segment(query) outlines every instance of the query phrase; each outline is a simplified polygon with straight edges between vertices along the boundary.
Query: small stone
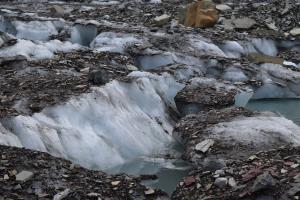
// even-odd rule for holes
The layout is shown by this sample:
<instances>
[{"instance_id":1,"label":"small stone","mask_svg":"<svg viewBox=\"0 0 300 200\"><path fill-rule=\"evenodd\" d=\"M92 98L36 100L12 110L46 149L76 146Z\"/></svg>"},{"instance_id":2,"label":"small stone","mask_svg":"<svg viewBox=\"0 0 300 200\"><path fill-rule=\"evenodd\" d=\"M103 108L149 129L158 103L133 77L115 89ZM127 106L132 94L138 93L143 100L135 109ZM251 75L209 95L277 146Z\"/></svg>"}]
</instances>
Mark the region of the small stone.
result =
<instances>
[{"instance_id":1,"label":"small stone","mask_svg":"<svg viewBox=\"0 0 300 200\"><path fill-rule=\"evenodd\" d=\"M224 170L217 170L216 169L215 174L224 175L225 175L225 174Z\"/></svg>"},{"instance_id":2,"label":"small stone","mask_svg":"<svg viewBox=\"0 0 300 200\"><path fill-rule=\"evenodd\" d=\"M295 28L291 30L290 33L292 36L300 36L300 28Z\"/></svg>"},{"instance_id":3,"label":"small stone","mask_svg":"<svg viewBox=\"0 0 300 200\"><path fill-rule=\"evenodd\" d=\"M16 175L16 181L20 181L24 182L30 179L34 174L32 172L28 171L22 171Z\"/></svg>"},{"instance_id":4,"label":"small stone","mask_svg":"<svg viewBox=\"0 0 300 200\"><path fill-rule=\"evenodd\" d=\"M10 176L14 176L18 173L17 172L15 169L11 171L9 171Z\"/></svg>"},{"instance_id":5,"label":"small stone","mask_svg":"<svg viewBox=\"0 0 300 200\"><path fill-rule=\"evenodd\" d=\"M214 144L214 140L210 139L207 139L199 143L195 146L195 150L203 153L206 153L210 147Z\"/></svg>"},{"instance_id":6,"label":"small stone","mask_svg":"<svg viewBox=\"0 0 300 200\"><path fill-rule=\"evenodd\" d=\"M278 29L275 24L275 22L271 22L273 23L266 23L266 26L270 29L276 31L278 31Z\"/></svg>"},{"instance_id":7,"label":"small stone","mask_svg":"<svg viewBox=\"0 0 300 200\"><path fill-rule=\"evenodd\" d=\"M65 198L70 194L71 190L69 189L65 189L65 190L57 194L53 197L53 200L61 200Z\"/></svg>"},{"instance_id":8,"label":"small stone","mask_svg":"<svg viewBox=\"0 0 300 200\"><path fill-rule=\"evenodd\" d=\"M217 178L214 183L217 187L222 188L226 187L226 186L228 183L228 179L223 177L219 178Z\"/></svg>"},{"instance_id":9,"label":"small stone","mask_svg":"<svg viewBox=\"0 0 300 200\"><path fill-rule=\"evenodd\" d=\"M289 167L294 168L300 167L299 166L299 164L294 164Z\"/></svg>"},{"instance_id":10,"label":"small stone","mask_svg":"<svg viewBox=\"0 0 300 200\"><path fill-rule=\"evenodd\" d=\"M132 65L126 65L127 69L130 71L138 71L138 68L136 66Z\"/></svg>"},{"instance_id":11,"label":"small stone","mask_svg":"<svg viewBox=\"0 0 300 200\"><path fill-rule=\"evenodd\" d=\"M150 187L149 188L148 186L146 191L144 191L145 195L151 195L155 193L155 190Z\"/></svg>"},{"instance_id":12,"label":"small stone","mask_svg":"<svg viewBox=\"0 0 300 200\"><path fill-rule=\"evenodd\" d=\"M234 18L233 23L236 29L249 29L253 27L256 23L256 21L250 18L246 17L245 18L241 18L235 19Z\"/></svg>"},{"instance_id":13,"label":"small stone","mask_svg":"<svg viewBox=\"0 0 300 200\"><path fill-rule=\"evenodd\" d=\"M231 187L236 187L237 185L237 184L234 178L232 177L228 179L228 185Z\"/></svg>"},{"instance_id":14,"label":"small stone","mask_svg":"<svg viewBox=\"0 0 300 200\"><path fill-rule=\"evenodd\" d=\"M257 159L259 158L255 155L253 155L249 157L248 160L252 161L256 159Z\"/></svg>"},{"instance_id":15,"label":"small stone","mask_svg":"<svg viewBox=\"0 0 300 200\"><path fill-rule=\"evenodd\" d=\"M284 174L288 172L289 171L285 169L281 169L281 173Z\"/></svg>"},{"instance_id":16,"label":"small stone","mask_svg":"<svg viewBox=\"0 0 300 200\"><path fill-rule=\"evenodd\" d=\"M112 187L113 186L116 186L120 184L120 181L115 181L111 182Z\"/></svg>"},{"instance_id":17,"label":"small stone","mask_svg":"<svg viewBox=\"0 0 300 200\"><path fill-rule=\"evenodd\" d=\"M187 176L189 177L185 177L184 180L185 185L189 186L190 185L194 184L196 181L194 177L192 176Z\"/></svg>"},{"instance_id":18,"label":"small stone","mask_svg":"<svg viewBox=\"0 0 300 200\"><path fill-rule=\"evenodd\" d=\"M154 19L155 24L158 26L162 26L168 23L170 19L170 16L166 14L164 14L155 18Z\"/></svg>"},{"instance_id":19,"label":"small stone","mask_svg":"<svg viewBox=\"0 0 300 200\"><path fill-rule=\"evenodd\" d=\"M92 197L97 197L102 196L98 193L88 193L87 196Z\"/></svg>"},{"instance_id":20,"label":"small stone","mask_svg":"<svg viewBox=\"0 0 300 200\"><path fill-rule=\"evenodd\" d=\"M225 12L223 11L227 11L233 9L229 6L225 4L217 4L216 7L216 9Z\"/></svg>"},{"instance_id":21,"label":"small stone","mask_svg":"<svg viewBox=\"0 0 300 200\"><path fill-rule=\"evenodd\" d=\"M3 179L6 180L10 179L8 178L10 177L6 174L5 174Z\"/></svg>"}]
</instances>

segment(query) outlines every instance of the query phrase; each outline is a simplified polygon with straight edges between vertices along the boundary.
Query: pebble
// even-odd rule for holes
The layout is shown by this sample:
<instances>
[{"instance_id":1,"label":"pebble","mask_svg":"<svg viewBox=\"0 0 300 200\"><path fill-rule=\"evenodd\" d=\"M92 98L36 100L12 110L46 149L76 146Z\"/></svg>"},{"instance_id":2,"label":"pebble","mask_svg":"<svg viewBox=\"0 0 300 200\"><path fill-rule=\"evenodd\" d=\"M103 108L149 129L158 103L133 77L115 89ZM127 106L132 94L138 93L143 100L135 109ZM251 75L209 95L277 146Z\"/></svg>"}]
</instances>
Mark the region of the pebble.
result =
<instances>
[{"instance_id":1,"label":"pebble","mask_svg":"<svg viewBox=\"0 0 300 200\"><path fill-rule=\"evenodd\" d=\"M220 188L222 188L226 187L226 186L228 183L228 179L223 177L219 177L221 178L217 178L214 183L214 185L215 185Z\"/></svg>"}]
</instances>

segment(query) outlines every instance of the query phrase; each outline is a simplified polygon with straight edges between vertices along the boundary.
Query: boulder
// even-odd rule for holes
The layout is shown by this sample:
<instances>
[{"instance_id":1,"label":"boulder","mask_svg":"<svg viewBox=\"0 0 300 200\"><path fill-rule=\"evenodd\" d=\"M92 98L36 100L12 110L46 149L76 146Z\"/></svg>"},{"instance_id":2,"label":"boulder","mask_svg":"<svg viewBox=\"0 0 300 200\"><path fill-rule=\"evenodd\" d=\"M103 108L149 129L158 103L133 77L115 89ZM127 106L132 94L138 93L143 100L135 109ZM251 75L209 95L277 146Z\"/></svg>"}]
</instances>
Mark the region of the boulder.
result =
<instances>
[{"instance_id":1,"label":"boulder","mask_svg":"<svg viewBox=\"0 0 300 200\"><path fill-rule=\"evenodd\" d=\"M186 11L184 20L184 24L185 26L201 28L211 27L215 25L218 21L219 17L219 12L216 8L216 5L210 0L200 0L198 1L190 4L186 7Z\"/></svg>"},{"instance_id":2,"label":"boulder","mask_svg":"<svg viewBox=\"0 0 300 200\"><path fill-rule=\"evenodd\" d=\"M159 16L155 18L154 17L154 21L156 25L157 26L162 26L168 23L170 19L170 16L166 14L162 14L164 15Z\"/></svg>"},{"instance_id":3,"label":"boulder","mask_svg":"<svg viewBox=\"0 0 300 200\"><path fill-rule=\"evenodd\" d=\"M50 12L52 16L58 17L62 17L65 13L65 12L64 8L58 5L54 5L50 8Z\"/></svg>"}]
</instances>

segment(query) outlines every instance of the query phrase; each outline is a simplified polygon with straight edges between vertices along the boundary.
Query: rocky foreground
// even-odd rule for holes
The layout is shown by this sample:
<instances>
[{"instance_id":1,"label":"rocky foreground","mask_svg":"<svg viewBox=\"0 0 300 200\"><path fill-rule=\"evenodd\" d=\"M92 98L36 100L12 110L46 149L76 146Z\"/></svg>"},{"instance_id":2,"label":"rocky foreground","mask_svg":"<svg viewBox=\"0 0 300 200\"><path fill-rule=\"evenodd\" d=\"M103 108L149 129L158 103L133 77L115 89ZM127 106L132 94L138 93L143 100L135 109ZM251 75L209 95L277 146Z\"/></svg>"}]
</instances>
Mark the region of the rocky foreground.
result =
<instances>
[{"instance_id":1,"label":"rocky foreground","mask_svg":"<svg viewBox=\"0 0 300 200\"><path fill-rule=\"evenodd\" d=\"M128 1L77 0L73 1L1 1L0 8L0 200L23 199L96 199L100 200L119 199L170 199L203 200L210 199L273 200L300 199L300 127L278 113L266 112L254 112L243 108L250 99L300 98L300 0L240 1L229 0L221 1L200 0L195 2L174 0ZM150 155L170 144L174 137L184 146L182 157L196 169L179 182L174 193L168 196L165 192L141 185L141 177L125 175L111 175L95 169L107 169L141 156ZM174 156L167 154L160 159Z\"/></svg>"},{"instance_id":2,"label":"rocky foreground","mask_svg":"<svg viewBox=\"0 0 300 200\"><path fill-rule=\"evenodd\" d=\"M0 184L0 199L53 199L57 200L64 199L103 199L107 200L112 199L120 200L127 199L157 199L157 196L165 196L162 192L151 189L141 185L139 179L125 175L109 176L102 172L98 171L91 171L81 167L63 159L53 157L48 154L29 150L11 147L0 146L1 151Z\"/></svg>"}]
</instances>

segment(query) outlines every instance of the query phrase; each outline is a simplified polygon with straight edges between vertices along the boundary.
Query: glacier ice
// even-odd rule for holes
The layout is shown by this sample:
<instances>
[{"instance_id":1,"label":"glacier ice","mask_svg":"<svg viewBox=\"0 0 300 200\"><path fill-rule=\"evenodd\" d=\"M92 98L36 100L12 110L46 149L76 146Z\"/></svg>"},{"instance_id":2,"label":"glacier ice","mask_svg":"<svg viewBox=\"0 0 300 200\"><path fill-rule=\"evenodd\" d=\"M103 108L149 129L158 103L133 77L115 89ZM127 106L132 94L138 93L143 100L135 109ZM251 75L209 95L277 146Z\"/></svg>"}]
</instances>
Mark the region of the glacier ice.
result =
<instances>
[{"instance_id":1,"label":"glacier ice","mask_svg":"<svg viewBox=\"0 0 300 200\"><path fill-rule=\"evenodd\" d=\"M68 52L81 48L81 46L77 44L73 44L70 42L62 42L58 40L53 40L46 42L40 42L38 41L35 43L31 41L27 40L19 39L17 43L15 45L0 49L0 56L3 57L11 57L15 56L20 55L27 57L28 59L32 58L33 59L42 59L49 58L53 57L55 52Z\"/></svg>"},{"instance_id":2,"label":"glacier ice","mask_svg":"<svg viewBox=\"0 0 300 200\"><path fill-rule=\"evenodd\" d=\"M130 83L113 81L100 88L94 88L92 92L72 99L65 104L44 109L41 113L36 113L32 116L19 116L1 121L6 130L1 131L0 140L0 144L19 145L36 150L48 152L56 156L64 157L89 168L99 168L103 169L121 164L128 160L133 159L139 156L157 153L171 143L173 140L171 135L173 127L173 123L167 111L171 107L175 108L175 104L173 99L177 92L183 88L182 84L176 82L170 75L166 74L159 76L144 72L135 72L129 75L135 80Z\"/></svg>"},{"instance_id":3,"label":"glacier ice","mask_svg":"<svg viewBox=\"0 0 300 200\"><path fill-rule=\"evenodd\" d=\"M231 68L226 69L225 73L223 75L223 79L233 82L244 82L248 80L248 78L241 69L233 67L229 67Z\"/></svg>"},{"instance_id":4,"label":"glacier ice","mask_svg":"<svg viewBox=\"0 0 300 200\"><path fill-rule=\"evenodd\" d=\"M62 26L64 26L59 23L55 23L51 21L32 21L28 22L18 21L13 21L12 23L16 29L17 32L16 35L17 38L31 40L48 41L50 36L53 35L57 35L58 33L57 27L58 28Z\"/></svg>"},{"instance_id":5,"label":"glacier ice","mask_svg":"<svg viewBox=\"0 0 300 200\"><path fill-rule=\"evenodd\" d=\"M234 41L227 41L223 44L219 45L222 50L226 55L227 57L232 58L240 58L243 53L244 55L245 51L244 49L238 42Z\"/></svg>"},{"instance_id":6,"label":"glacier ice","mask_svg":"<svg viewBox=\"0 0 300 200\"><path fill-rule=\"evenodd\" d=\"M104 32L100 34L91 42L91 48L93 48L97 50L98 51L105 51L117 53L124 53L126 46L132 45L138 43L142 43L142 40L138 39L133 35L132 34L128 34L109 32Z\"/></svg>"},{"instance_id":7,"label":"glacier ice","mask_svg":"<svg viewBox=\"0 0 300 200\"><path fill-rule=\"evenodd\" d=\"M278 48L277 50L276 44L273 40L269 39L261 38L254 38L256 39L252 39L252 42L255 47L260 53L271 56L276 56L278 53Z\"/></svg>"},{"instance_id":8,"label":"glacier ice","mask_svg":"<svg viewBox=\"0 0 300 200\"><path fill-rule=\"evenodd\" d=\"M71 35L71 40L73 43L77 43L84 46L89 46L90 44L94 39L97 35L97 28L95 25L89 24L85 25L77 24L72 28Z\"/></svg>"}]
</instances>

